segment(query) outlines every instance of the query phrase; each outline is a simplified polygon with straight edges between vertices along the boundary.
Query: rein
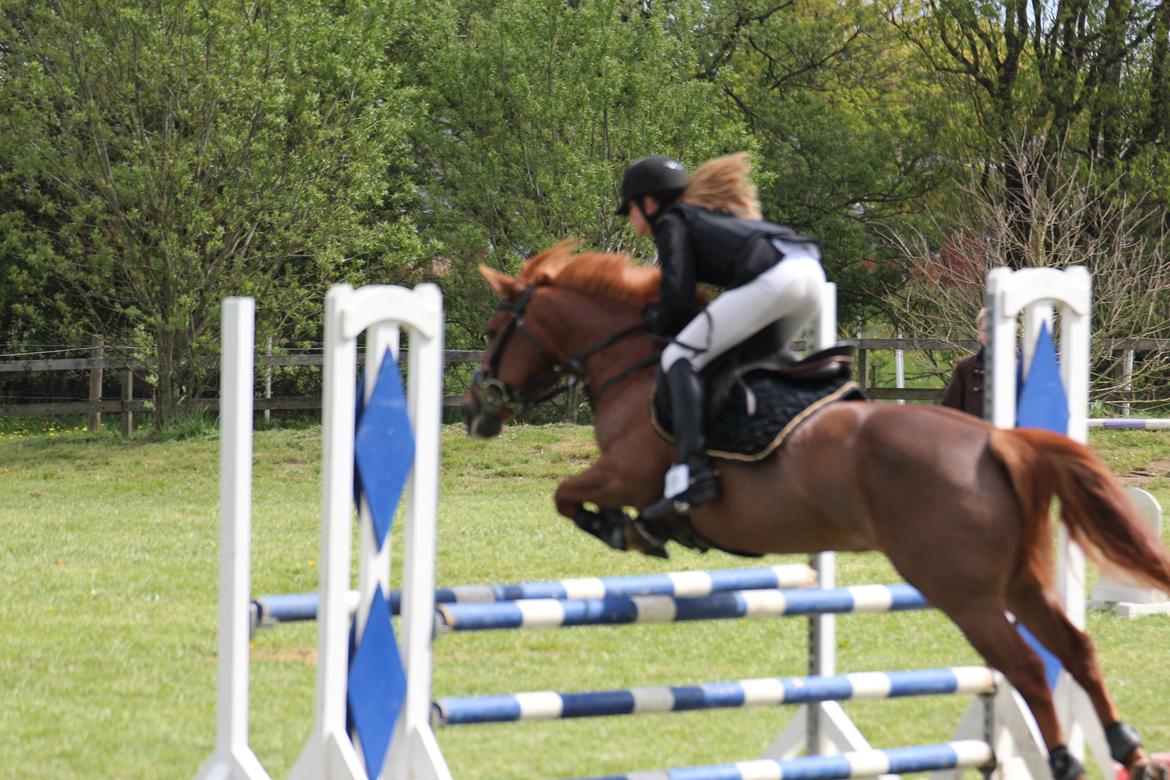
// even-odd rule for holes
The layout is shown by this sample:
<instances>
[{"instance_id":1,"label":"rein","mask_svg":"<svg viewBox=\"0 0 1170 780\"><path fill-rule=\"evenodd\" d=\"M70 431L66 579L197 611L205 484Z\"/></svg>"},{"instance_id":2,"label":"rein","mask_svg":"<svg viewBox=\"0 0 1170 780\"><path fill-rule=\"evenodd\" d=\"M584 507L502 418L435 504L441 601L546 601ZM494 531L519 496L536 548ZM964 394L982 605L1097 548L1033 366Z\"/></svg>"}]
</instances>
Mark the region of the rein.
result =
<instances>
[{"instance_id":1,"label":"rein","mask_svg":"<svg viewBox=\"0 0 1170 780\"><path fill-rule=\"evenodd\" d=\"M614 385L658 361L661 353L655 352L627 367L607 379L595 391L590 387L584 364L588 358L634 335L649 330L645 322L639 322L609 335L562 361L557 361L525 326L524 313L536 287L530 285L514 302L502 301L497 309L509 311L511 315L499 337L485 369L477 369L472 378L487 392L481 400L487 411L494 412L506 407L518 414L527 406L542 403L565 393L578 381L584 383L590 402L594 403ZM512 335L518 332L524 334L536 355L553 366L515 391L498 378L498 370L505 348ZM550 390L535 398L529 397L551 386Z\"/></svg>"}]
</instances>

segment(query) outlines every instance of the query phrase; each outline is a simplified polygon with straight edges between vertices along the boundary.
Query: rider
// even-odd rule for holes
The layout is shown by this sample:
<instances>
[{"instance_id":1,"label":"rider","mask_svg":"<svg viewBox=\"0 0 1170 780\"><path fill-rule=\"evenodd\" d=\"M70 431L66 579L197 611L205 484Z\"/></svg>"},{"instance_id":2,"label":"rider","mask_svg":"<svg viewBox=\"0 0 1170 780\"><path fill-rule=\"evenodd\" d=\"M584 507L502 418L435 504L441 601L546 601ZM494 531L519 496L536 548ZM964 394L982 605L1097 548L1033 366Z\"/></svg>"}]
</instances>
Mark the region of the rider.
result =
<instances>
[{"instance_id":1,"label":"rider","mask_svg":"<svg viewBox=\"0 0 1170 780\"><path fill-rule=\"evenodd\" d=\"M720 489L705 452L703 383L697 374L714 359L767 326L777 323L782 344L787 344L819 311L820 291L825 279L816 242L782 226L762 221L756 191L749 178L749 156L744 153L713 159L696 170L693 178L679 161L661 154L638 159L626 169L621 183L619 215L628 215L638 236L653 235L661 269L660 302L647 312L653 332L673 337L660 356L669 391L677 450L676 462L666 474L664 498L644 510L643 516L653 518L690 509L716 499ZM713 284L726 289L693 319L697 282Z\"/></svg>"}]
</instances>

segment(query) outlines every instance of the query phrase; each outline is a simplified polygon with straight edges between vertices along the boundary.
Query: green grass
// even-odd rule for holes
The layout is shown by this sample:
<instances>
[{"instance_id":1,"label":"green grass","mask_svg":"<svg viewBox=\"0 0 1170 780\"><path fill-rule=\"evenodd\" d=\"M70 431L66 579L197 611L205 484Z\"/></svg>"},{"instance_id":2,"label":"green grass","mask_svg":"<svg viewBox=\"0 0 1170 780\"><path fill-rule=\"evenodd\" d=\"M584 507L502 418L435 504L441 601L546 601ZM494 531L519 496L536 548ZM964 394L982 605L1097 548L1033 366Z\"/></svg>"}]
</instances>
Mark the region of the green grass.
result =
<instances>
[{"instance_id":1,"label":"green grass","mask_svg":"<svg viewBox=\"0 0 1170 780\"><path fill-rule=\"evenodd\" d=\"M7 693L0 714L0 776L26 778L188 778L211 752L214 740L218 511L218 443L212 432L195 428L183 440L144 437L128 442L67 429L43 434L0 433L1 588L0 689ZM678 551L669 563L611 552L555 514L551 497L556 482L587 465L594 451L588 428L552 426L507 429L498 441L472 442L454 427L444 431L438 577L441 585L753 565L729 556ZM443 637L436 648L435 696L549 689L578 690L800 674L805 666L805 622L798 620L758 620L533 632L496 632ZM773 709L453 728L440 732L440 743L457 778L539 778L718 762L758 756L787 723L791 710ZM258 431L255 456L253 581L255 594L314 590L318 583L319 429ZM287 775L312 721L315 626L299 625L261 633L253 643L251 744L274 777ZM1089 619L1112 690L1127 717L1155 748L1170 749L1163 697L1170 688L1169 618L1129 621L1094 612ZM842 672L950 665L978 660L954 629L934 612L843 618L838 629ZM957 697L846 704L873 745L889 746L946 740L968 702ZM1170 433L1096 432L1094 442L1119 473L1145 470L1134 477L1170 507L1170 480L1164 463L1170 455ZM840 578L845 584L893 581L889 564L873 554L840 556Z\"/></svg>"}]
</instances>

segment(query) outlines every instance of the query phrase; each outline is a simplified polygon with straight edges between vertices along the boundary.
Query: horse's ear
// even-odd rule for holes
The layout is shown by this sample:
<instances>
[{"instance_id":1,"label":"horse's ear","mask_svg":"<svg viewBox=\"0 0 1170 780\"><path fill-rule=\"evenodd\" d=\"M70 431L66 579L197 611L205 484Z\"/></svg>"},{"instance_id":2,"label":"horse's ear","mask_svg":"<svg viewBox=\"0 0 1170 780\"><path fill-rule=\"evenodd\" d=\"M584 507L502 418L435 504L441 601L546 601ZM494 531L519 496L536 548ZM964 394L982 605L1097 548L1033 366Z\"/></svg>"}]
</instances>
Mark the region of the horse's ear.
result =
<instances>
[{"instance_id":1,"label":"horse's ear","mask_svg":"<svg viewBox=\"0 0 1170 780\"><path fill-rule=\"evenodd\" d=\"M498 294L505 298L510 299L515 297L523 290L523 285L516 279L481 262L478 267L480 273L490 287Z\"/></svg>"}]
</instances>

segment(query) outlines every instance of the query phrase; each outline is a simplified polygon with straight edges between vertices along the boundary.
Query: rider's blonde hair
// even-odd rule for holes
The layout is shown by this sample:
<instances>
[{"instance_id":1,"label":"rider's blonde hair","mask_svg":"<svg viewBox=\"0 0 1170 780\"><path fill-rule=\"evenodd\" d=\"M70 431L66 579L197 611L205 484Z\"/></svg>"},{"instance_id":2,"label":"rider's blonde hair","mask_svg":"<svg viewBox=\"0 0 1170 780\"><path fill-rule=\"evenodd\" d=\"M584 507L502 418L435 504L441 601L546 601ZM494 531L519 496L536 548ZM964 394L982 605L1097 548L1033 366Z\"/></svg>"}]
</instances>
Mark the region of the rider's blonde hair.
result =
<instances>
[{"instance_id":1,"label":"rider's blonde hair","mask_svg":"<svg viewBox=\"0 0 1170 780\"><path fill-rule=\"evenodd\" d=\"M712 159L695 170L679 199L682 202L745 219L761 220L761 210L756 187L750 179L751 165L750 153L742 152Z\"/></svg>"}]
</instances>

